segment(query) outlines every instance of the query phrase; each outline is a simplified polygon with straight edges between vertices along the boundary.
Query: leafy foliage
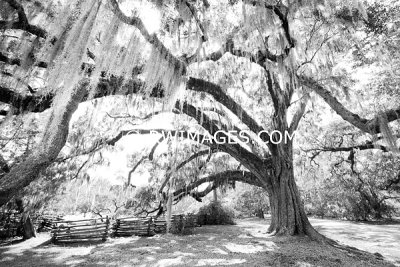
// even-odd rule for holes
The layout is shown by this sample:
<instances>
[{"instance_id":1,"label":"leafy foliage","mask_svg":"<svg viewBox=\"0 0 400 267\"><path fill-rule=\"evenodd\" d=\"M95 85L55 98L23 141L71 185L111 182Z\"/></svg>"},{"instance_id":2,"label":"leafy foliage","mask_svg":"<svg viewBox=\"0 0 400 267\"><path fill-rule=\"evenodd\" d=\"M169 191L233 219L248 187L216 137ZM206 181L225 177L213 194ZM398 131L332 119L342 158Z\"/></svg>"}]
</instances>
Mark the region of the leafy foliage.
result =
<instances>
[{"instance_id":1,"label":"leafy foliage","mask_svg":"<svg viewBox=\"0 0 400 267\"><path fill-rule=\"evenodd\" d=\"M201 208L197 214L198 218L198 223L201 225L218 225L235 224L234 221L234 212L225 206L224 206L219 202L211 202L211 203Z\"/></svg>"},{"instance_id":2,"label":"leafy foliage","mask_svg":"<svg viewBox=\"0 0 400 267\"><path fill-rule=\"evenodd\" d=\"M392 201L400 199L400 193L398 185L398 157L386 156L378 155L374 153L363 153L362 157L367 159L368 164L358 161L352 170L350 165L338 156L339 161L331 165L330 170L331 174L329 178L316 180L311 187L303 187L305 207L307 212L312 215L323 217L345 218L351 220L377 220L390 217L396 213L394 202Z\"/></svg>"},{"instance_id":3,"label":"leafy foliage","mask_svg":"<svg viewBox=\"0 0 400 267\"><path fill-rule=\"evenodd\" d=\"M239 194L235 201L234 209L238 212L238 216L256 216L264 219L264 213L268 213L270 208L269 204L268 195L266 191L261 188L253 186L246 186L242 191L238 186L235 194Z\"/></svg>"}]
</instances>

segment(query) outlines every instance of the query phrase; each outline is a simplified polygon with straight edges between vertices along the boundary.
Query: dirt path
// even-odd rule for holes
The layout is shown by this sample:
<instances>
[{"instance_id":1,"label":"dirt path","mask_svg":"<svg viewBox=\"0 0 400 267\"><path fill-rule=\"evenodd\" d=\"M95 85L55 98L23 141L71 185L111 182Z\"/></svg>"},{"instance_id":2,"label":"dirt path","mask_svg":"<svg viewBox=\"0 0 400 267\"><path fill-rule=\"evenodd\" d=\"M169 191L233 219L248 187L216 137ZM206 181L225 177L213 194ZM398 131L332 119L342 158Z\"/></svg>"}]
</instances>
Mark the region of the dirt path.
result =
<instances>
[{"instance_id":1,"label":"dirt path","mask_svg":"<svg viewBox=\"0 0 400 267\"><path fill-rule=\"evenodd\" d=\"M155 236L150 238L116 238L100 244L69 246L43 244L47 237L45 236L17 244L0 248L0 266L123 266L242 266L301 266L305 267L316 266L393 266L370 254L355 255L310 241L308 238L279 237L272 237L266 233L268 222L255 219L239 220L237 225L231 226L208 226L197 228L194 234L186 236L166 235ZM324 222L313 221L314 224L320 223L320 229L325 228Z\"/></svg>"}]
</instances>

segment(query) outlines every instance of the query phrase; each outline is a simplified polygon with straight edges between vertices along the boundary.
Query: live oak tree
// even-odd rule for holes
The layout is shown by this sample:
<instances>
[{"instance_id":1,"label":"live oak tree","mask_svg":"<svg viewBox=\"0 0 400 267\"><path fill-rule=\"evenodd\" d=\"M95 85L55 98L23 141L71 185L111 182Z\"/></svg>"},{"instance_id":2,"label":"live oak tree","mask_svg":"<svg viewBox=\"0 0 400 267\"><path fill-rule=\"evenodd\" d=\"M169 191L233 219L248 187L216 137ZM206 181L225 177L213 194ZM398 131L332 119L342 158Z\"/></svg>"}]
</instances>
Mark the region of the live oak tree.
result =
<instances>
[{"instance_id":1,"label":"live oak tree","mask_svg":"<svg viewBox=\"0 0 400 267\"><path fill-rule=\"evenodd\" d=\"M310 101L317 95L344 120L360 131L378 137L391 138L389 124L399 119L400 106L361 118L343 103L330 88L338 88L345 93L348 88L334 71L334 66L359 40L356 30L365 31L364 24L370 22L369 17L362 5L355 1L226 1L142 1L141 5L152 4L161 12L162 29L153 33L147 29L139 5L128 1L77 1L65 6L48 1L40 2L5 0L0 3L9 10L1 15L4 19L0 24L4 32L4 50L0 58L3 63L0 101L8 105L8 109L0 111L2 115L33 113L47 113L47 123L35 148L24 158L10 168L2 168L7 173L0 179L0 205L6 203L20 190L37 178L40 172L54 162L67 141L71 117L80 103L89 100L119 94L123 95L140 94L163 103L162 107L137 120L143 121L164 111L171 111L181 117L190 117L200 133L201 144L209 148L197 152L167 172L160 188L161 193L180 167L200 156L206 156L209 161L213 153L225 153L241 164L239 168L211 174L170 193L169 200L178 200L185 195L194 195L193 190L203 183L210 183L209 187L195 197L200 198L226 182L239 181L259 186L268 192L272 216L269 231L278 234L305 234L317 240L326 240L309 224L295 180L293 160L293 141L281 142L273 131L294 134L300 123ZM149 129L137 127L121 130L115 137L99 139L88 151L93 151L107 145L113 145L126 135L152 133ZM237 140L235 144L225 143L218 144L203 138L208 134L213 135L222 129L220 136ZM230 130L246 130L249 143L242 142L244 137L225 133ZM182 126L182 137L189 138L195 133L191 128ZM31 79L45 81L33 88ZM153 152L145 157L152 159Z\"/></svg>"}]
</instances>

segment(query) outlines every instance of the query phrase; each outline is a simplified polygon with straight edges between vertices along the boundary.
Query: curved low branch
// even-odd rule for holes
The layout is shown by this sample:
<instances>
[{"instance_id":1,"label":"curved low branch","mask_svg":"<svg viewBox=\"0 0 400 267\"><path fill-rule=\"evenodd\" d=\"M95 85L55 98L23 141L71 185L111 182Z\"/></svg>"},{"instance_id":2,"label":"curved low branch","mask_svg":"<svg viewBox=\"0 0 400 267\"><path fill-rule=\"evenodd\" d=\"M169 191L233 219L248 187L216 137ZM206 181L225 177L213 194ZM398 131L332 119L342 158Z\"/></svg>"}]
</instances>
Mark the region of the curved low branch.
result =
<instances>
[{"instance_id":1,"label":"curved low branch","mask_svg":"<svg viewBox=\"0 0 400 267\"><path fill-rule=\"evenodd\" d=\"M184 196L191 195L197 199L203 197L214 189L222 185L226 184L230 182L241 182L260 187L264 188L260 182L255 175L247 171L229 170L223 172L208 176L209 177L202 178L190 184L183 188L176 190L173 194L175 200L180 200ZM212 183L212 185L201 193L199 192L195 193L192 191L205 183Z\"/></svg>"},{"instance_id":2,"label":"curved low branch","mask_svg":"<svg viewBox=\"0 0 400 267\"><path fill-rule=\"evenodd\" d=\"M386 117L388 122L391 122L400 119L400 106L396 109L392 109L378 115L371 119L361 118L358 114L354 113L349 110L335 97L331 93L331 92L324 87L319 83L313 79L309 77L304 76L300 76L299 79L303 84L312 90L320 96L333 110L345 120L353 125L362 131L367 133L374 134L381 133L381 128L380 117L382 116Z\"/></svg>"}]
</instances>

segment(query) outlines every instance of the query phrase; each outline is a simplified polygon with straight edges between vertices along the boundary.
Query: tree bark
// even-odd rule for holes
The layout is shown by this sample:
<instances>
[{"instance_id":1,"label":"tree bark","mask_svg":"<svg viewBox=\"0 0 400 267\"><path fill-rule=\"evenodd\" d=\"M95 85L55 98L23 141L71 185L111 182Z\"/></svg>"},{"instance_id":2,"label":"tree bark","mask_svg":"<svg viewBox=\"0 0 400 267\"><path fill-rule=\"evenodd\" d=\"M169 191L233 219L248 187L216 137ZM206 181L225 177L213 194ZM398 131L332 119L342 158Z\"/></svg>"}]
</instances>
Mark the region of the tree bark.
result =
<instances>
[{"instance_id":1,"label":"tree bark","mask_svg":"<svg viewBox=\"0 0 400 267\"><path fill-rule=\"evenodd\" d=\"M301 201L297 187L294 180L293 170L284 170L281 174L274 176L272 189L269 195L271 206L271 224L269 228L269 232L277 234L286 234L290 235L303 234L308 234L308 228L311 226L305 214L303 203Z\"/></svg>"},{"instance_id":2,"label":"tree bark","mask_svg":"<svg viewBox=\"0 0 400 267\"><path fill-rule=\"evenodd\" d=\"M326 240L326 238L320 234L313 228L308 219L305 212L303 203L301 199L300 194L295 181L293 161L292 142L279 144L273 158L273 166L274 172L271 178L272 185L270 189L268 190L271 209L271 223L267 232L277 235L306 235L315 240L320 241Z\"/></svg>"}]
</instances>

